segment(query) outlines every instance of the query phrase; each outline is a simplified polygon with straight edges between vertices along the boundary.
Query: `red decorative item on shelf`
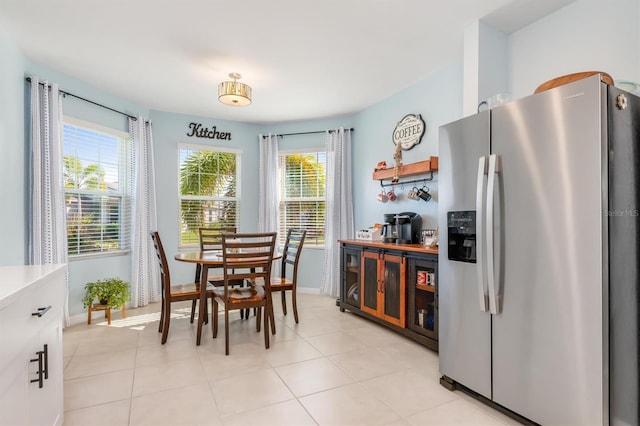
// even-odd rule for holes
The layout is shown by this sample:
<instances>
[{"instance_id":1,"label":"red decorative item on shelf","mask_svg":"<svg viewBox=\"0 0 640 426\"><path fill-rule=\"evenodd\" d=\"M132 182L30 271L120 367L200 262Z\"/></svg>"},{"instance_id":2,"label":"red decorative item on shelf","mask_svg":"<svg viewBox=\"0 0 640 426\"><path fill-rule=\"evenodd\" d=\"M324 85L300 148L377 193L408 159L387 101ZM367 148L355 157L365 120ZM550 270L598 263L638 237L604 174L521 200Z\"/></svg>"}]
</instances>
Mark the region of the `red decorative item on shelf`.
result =
<instances>
[{"instance_id":1,"label":"red decorative item on shelf","mask_svg":"<svg viewBox=\"0 0 640 426\"><path fill-rule=\"evenodd\" d=\"M418 271L417 274L417 285L427 285L427 272L425 271Z\"/></svg>"}]
</instances>

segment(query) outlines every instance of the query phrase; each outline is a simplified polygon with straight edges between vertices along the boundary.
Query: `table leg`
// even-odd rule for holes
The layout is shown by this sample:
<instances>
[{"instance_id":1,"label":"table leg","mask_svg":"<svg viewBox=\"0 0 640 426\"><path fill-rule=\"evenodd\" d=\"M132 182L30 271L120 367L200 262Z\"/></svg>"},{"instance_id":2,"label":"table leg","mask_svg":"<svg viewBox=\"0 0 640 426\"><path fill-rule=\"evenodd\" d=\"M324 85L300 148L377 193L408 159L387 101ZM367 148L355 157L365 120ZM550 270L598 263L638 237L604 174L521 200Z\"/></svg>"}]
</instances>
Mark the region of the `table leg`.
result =
<instances>
[{"instance_id":1,"label":"table leg","mask_svg":"<svg viewBox=\"0 0 640 426\"><path fill-rule=\"evenodd\" d=\"M199 310L197 332L196 345L200 345L201 342L202 328L203 323L206 316L206 305L207 301L206 292L208 272L208 266L204 263L201 270L200 291Z\"/></svg>"}]
</instances>

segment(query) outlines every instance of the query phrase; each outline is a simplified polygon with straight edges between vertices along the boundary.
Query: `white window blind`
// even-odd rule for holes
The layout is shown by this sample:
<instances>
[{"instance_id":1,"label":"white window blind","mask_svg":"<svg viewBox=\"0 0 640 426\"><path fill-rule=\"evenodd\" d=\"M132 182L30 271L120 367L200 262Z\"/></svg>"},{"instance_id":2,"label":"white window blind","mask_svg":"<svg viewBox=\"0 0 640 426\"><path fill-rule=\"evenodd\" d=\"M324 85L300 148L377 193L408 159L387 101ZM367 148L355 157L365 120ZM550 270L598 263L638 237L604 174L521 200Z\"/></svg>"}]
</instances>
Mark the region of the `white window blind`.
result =
<instances>
[{"instance_id":1,"label":"white window blind","mask_svg":"<svg viewBox=\"0 0 640 426\"><path fill-rule=\"evenodd\" d=\"M105 253L129 250L131 242L130 219L131 200L128 191L130 180L130 159L129 140L123 133L114 130L91 128L88 122L86 127L80 125L64 123L63 170L65 192L68 250L70 256Z\"/></svg>"},{"instance_id":2,"label":"white window blind","mask_svg":"<svg viewBox=\"0 0 640 426\"><path fill-rule=\"evenodd\" d=\"M181 145L179 149L179 201L180 205L179 242L180 246L187 246L199 244L198 227L230 226L238 227L239 209L240 201L239 178L240 153L236 151L227 151L216 148L209 148L205 146L195 146Z\"/></svg>"},{"instance_id":3,"label":"white window blind","mask_svg":"<svg viewBox=\"0 0 640 426\"><path fill-rule=\"evenodd\" d=\"M280 244L284 245L288 228L299 228L307 231L305 242L305 246L324 246L325 240L324 228L325 224L325 194L326 152L322 151L315 152L293 153L280 153L279 158L280 182L280 201L279 234Z\"/></svg>"}]
</instances>

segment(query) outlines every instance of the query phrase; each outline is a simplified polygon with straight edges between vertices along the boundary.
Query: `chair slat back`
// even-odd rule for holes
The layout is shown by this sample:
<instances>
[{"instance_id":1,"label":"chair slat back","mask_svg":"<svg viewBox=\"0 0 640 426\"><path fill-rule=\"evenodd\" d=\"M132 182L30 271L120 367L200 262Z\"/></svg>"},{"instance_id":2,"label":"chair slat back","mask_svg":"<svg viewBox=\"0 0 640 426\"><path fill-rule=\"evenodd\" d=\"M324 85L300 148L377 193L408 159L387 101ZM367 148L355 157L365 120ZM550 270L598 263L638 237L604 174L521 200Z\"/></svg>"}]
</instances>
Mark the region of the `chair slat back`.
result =
<instances>
[{"instance_id":1,"label":"chair slat back","mask_svg":"<svg viewBox=\"0 0 640 426\"><path fill-rule=\"evenodd\" d=\"M297 274L298 264L304 242L306 235L306 230L291 228L288 231L286 240L283 252L283 256L281 266L281 278L286 278L287 265L293 265L292 279L295 281Z\"/></svg>"},{"instance_id":2,"label":"chair slat back","mask_svg":"<svg viewBox=\"0 0 640 426\"><path fill-rule=\"evenodd\" d=\"M223 267L225 280L224 287L226 296L228 293L228 282L238 280L263 278L268 292L270 288L270 281L271 269L274 253L277 232L269 233L255 233L223 234L222 239Z\"/></svg>"},{"instance_id":3,"label":"chair slat back","mask_svg":"<svg viewBox=\"0 0 640 426\"><path fill-rule=\"evenodd\" d=\"M200 227L199 230L200 251L213 250L222 250L222 234L236 234L236 227L214 227L210 228L206 227Z\"/></svg>"},{"instance_id":4,"label":"chair slat back","mask_svg":"<svg viewBox=\"0 0 640 426\"><path fill-rule=\"evenodd\" d=\"M162 291L170 294L170 275L169 268L164 249L158 232L154 231L155 232L151 232L151 236L156 252L157 258L159 263L161 275L161 279Z\"/></svg>"}]
</instances>

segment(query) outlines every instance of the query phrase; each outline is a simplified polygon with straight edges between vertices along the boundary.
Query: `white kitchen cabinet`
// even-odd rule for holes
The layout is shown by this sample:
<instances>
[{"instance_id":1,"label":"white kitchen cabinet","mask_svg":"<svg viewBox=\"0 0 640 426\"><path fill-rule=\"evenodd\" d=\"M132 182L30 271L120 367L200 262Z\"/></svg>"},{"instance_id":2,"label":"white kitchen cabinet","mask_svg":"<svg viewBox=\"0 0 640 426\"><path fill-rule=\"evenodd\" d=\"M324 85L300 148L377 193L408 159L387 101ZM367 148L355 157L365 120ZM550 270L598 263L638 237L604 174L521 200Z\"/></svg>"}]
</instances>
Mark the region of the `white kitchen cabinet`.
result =
<instances>
[{"instance_id":1,"label":"white kitchen cabinet","mask_svg":"<svg viewBox=\"0 0 640 426\"><path fill-rule=\"evenodd\" d=\"M0 267L0 425L61 425L63 421L63 358L62 339L65 265L31 265L21 266Z\"/></svg>"}]
</instances>

